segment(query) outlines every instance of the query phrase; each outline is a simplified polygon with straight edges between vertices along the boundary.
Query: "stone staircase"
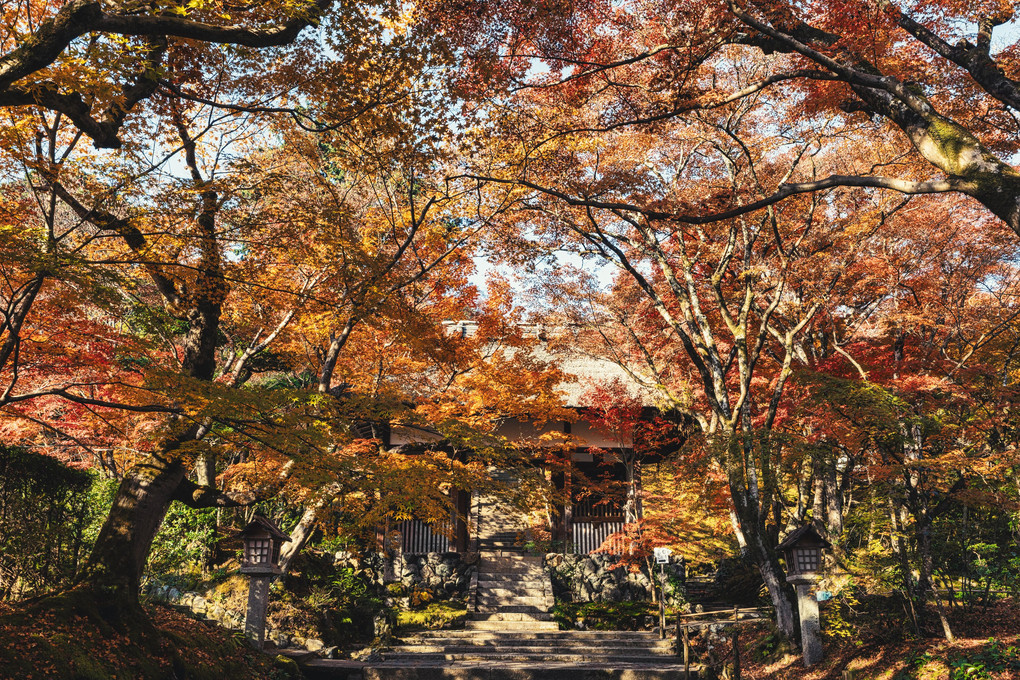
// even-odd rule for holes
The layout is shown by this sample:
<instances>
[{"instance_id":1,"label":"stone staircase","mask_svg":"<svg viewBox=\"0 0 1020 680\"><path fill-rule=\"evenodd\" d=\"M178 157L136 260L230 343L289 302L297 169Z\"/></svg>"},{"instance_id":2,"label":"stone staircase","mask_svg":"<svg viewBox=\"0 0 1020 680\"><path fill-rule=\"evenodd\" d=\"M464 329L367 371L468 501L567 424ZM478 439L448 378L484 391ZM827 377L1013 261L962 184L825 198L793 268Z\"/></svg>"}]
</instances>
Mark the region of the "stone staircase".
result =
<instances>
[{"instance_id":1,"label":"stone staircase","mask_svg":"<svg viewBox=\"0 0 1020 680\"><path fill-rule=\"evenodd\" d=\"M555 605L550 577L543 567L541 557L527 555L520 544L526 530L521 513L489 496L481 496L475 499L474 513L479 561L469 596L467 629L482 631L558 631L558 626L552 619L551 608ZM493 476L509 485L515 480L505 473L495 472Z\"/></svg>"},{"instance_id":2,"label":"stone staircase","mask_svg":"<svg viewBox=\"0 0 1020 680\"><path fill-rule=\"evenodd\" d=\"M509 631L452 630L423 632L405 639L387 653L384 664L363 670L365 680L684 680L701 677L698 667L692 666L688 675L673 653L670 640L659 640L658 633L642 632L549 631Z\"/></svg>"},{"instance_id":3,"label":"stone staircase","mask_svg":"<svg viewBox=\"0 0 1020 680\"><path fill-rule=\"evenodd\" d=\"M345 678L349 680L689 680L706 677L703 668L694 664L687 670L673 652L670 640L662 640L653 632L543 631L465 629L461 630L425 631L406 637L384 653L384 660L360 663L347 661L315 660L302 667L309 680Z\"/></svg>"},{"instance_id":4,"label":"stone staircase","mask_svg":"<svg viewBox=\"0 0 1020 680\"><path fill-rule=\"evenodd\" d=\"M426 631L407 636L383 653L383 661L363 662L316 660L303 667L308 678L346 678L350 680L685 680L704 676L692 665L688 674L675 656L670 640L660 640L657 632L560 631L551 613L554 602L551 580L539 557L527 555L519 543L525 531L520 514L488 497L476 498L473 510L479 563L472 581L467 620L463 630Z\"/></svg>"},{"instance_id":5,"label":"stone staircase","mask_svg":"<svg viewBox=\"0 0 1020 680\"><path fill-rule=\"evenodd\" d=\"M557 631L559 626L553 619L551 612L554 602L550 577L542 564L542 558L507 551L481 553L473 589L473 597L469 603L469 615L465 627L470 630L485 631L518 631L522 632Z\"/></svg>"}]
</instances>

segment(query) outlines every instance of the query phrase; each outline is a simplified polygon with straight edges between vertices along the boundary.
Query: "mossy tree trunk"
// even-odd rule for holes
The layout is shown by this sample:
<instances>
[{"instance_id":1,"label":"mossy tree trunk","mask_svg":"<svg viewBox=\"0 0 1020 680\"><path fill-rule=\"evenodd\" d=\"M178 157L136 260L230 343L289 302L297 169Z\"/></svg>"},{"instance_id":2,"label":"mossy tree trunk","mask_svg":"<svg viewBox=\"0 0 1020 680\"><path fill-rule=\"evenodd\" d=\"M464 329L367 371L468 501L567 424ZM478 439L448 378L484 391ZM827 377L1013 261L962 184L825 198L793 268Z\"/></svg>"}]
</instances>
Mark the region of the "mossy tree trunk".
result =
<instances>
[{"instance_id":1,"label":"mossy tree trunk","mask_svg":"<svg viewBox=\"0 0 1020 680\"><path fill-rule=\"evenodd\" d=\"M176 500L196 508L239 505L212 487L209 469L216 464L211 452L200 458L197 484L188 479L192 458L182 450L207 435L213 424L209 418L198 422L173 413L167 416L165 433L155 452L126 471L80 581L111 602L124 607L137 607L141 580L152 544L171 503ZM219 196L199 171L194 142L183 123L178 119L177 126L185 151L185 161L191 173L199 206L196 220L200 258L194 280L176 279L166 273L173 269L156 265L149 268L155 288L161 293L167 312L188 324L180 345L181 373L191 379L206 382L214 380L217 364L216 346L220 332L222 307L229 290L222 272L222 246L216 233L216 218L221 206ZM133 250L144 251L149 247L140 231L127 223L120 230ZM106 229L113 217L93 211L77 210L81 216Z\"/></svg>"},{"instance_id":2,"label":"mossy tree trunk","mask_svg":"<svg viewBox=\"0 0 1020 680\"><path fill-rule=\"evenodd\" d=\"M185 477L186 471L181 464L170 459L153 456L129 470L120 485L108 517L100 533L82 578L105 596L126 604L136 603L142 576L151 546L173 498Z\"/></svg>"}]
</instances>

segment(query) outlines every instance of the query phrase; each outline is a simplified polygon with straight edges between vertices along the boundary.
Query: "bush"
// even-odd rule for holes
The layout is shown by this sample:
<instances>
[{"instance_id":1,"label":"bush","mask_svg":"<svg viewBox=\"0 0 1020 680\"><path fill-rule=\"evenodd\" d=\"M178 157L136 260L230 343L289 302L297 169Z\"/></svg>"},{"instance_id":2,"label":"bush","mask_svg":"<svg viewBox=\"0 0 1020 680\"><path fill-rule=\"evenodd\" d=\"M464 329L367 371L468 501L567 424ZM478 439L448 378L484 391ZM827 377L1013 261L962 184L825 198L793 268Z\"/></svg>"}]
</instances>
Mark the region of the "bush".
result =
<instances>
[{"instance_id":1,"label":"bush","mask_svg":"<svg viewBox=\"0 0 1020 680\"><path fill-rule=\"evenodd\" d=\"M759 604L763 598L764 584L760 571L754 563L748 558L727 558L720 561L715 577L714 590L727 603L755 606Z\"/></svg>"},{"instance_id":2,"label":"bush","mask_svg":"<svg viewBox=\"0 0 1020 680\"><path fill-rule=\"evenodd\" d=\"M374 631L373 621L376 615L387 608L380 589L372 582L368 573L349 566L334 567L331 555L307 548L295 560L289 573L274 585L279 588L270 601L270 619L274 626L282 630L298 631L307 636L318 638L329 644L342 644L373 639Z\"/></svg>"},{"instance_id":3,"label":"bush","mask_svg":"<svg viewBox=\"0 0 1020 680\"><path fill-rule=\"evenodd\" d=\"M465 604L451 601L433 602L419 609L397 612L397 625L404 632L411 630L452 628L463 624L467 616L467 609Z\"/></svg>"},{"instance_id":4,"label":"bush","mask_svg":"<svg viewBox=\"0 0 1020 680\"><path fill-rule=\"evenodd\" d=\"M951 671L950 680L979 680L992 677L991 673L999 673L1009 670L1013 671L1020 670L1020 649L1014 646L1003 647L995 638L989 638L987 647L980 651L951 661L950 665Z\"/></svg>"},{"instance_id":5,"label":"bush","mask_svg":"<svg viewBox=\"0 0 1020 680\"><path fill-rule=\"evenodd\" d=\"M116 483L89 472L68 468L52 457L17 448L0 446L0 600L15 600L44 593L70 583L79 573L110 507Z\"/></svg>"},{"instance_id":6,"label":"bush","mask_svg":"<svg viewBox=\"0 0 1020 680\"><path fill-rule=\"evenodd\" d=\"M844 588L835 598L821 604L822 634L832 641L853 641L857 644L883 644L899 642L910 636L912 631L906 609L907 605L898 593L890 595L867 595L860 591L852 588Z\"/></svg>"},{"instance_id":7,"label":"bush","mask_svg":"<svg viewBox=\"0 0 1020 680\"><path fill-rule=\"evenodd\" d=\"M595 630L640 630L643 626L645 617L650 616L658 617L658 607L648 602L592 602L588 603L558 603L553 610L553 616L563 629L581 628Z\"/></svg>"},{"instance_id":8,"label":"bush","mask_svg":"<svg viewBox=\"0 0 1020 680\"><path fill-rule=\"evenodd\" d=\"M154 540L149 555L147 566L147 573L162 576L173 574L192 574L204 572L215 545L217 534L216 509L192 509L180 503L172 503Z\"/></svg>"}]
</instances>

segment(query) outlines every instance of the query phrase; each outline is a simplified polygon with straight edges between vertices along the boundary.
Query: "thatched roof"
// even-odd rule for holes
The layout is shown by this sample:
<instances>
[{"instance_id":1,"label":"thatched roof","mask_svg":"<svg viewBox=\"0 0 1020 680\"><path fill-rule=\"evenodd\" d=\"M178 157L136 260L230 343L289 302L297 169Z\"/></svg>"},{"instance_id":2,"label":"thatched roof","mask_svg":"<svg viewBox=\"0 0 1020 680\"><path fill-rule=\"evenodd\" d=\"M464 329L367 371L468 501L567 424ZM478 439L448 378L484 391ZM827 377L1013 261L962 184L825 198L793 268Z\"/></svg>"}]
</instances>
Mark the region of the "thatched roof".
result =
<instances>
[{"instance_id":1,"label":"thatched roof","mask_svg":"<svg viewBox=\"0 0 1020 680\"><path fill-rule=\"evenodd\" d=\"M545 352L550 358L570 379L557 387L565 393L565 405L569 407L578 407L584 405L583 398L586 392L600 384L618 382L627 392L629 396L639 399L643 406L655 406L658 402L656 390L640 383L626 370L617 364L607 359L587 355L576 351L559 350L552 353Z\"/></svg>"},{"instance_id":2,"label":"thatched roof","mask_svg":"<svg viewBox=\"0 0 1020 680\"><path fill-rule=\"evenodd\" d=\"M562 334L535 324L524 324L524 333L542 341L531 351L535 360L552 363L569 377L557 387L564 393L565 406L574 408L582 406L585 392L600 384L619 382L631 397L638 398L644 407L653 407L660 403L659 395L654 387L642 383L624 368L609 359L590 355L572 347L568 343L558 342L552 348L547 337L558 337ZM462 337L474 337L477 332L477 323L469 320L444 322L447 332Z\"/></svg>"}]
</instances>

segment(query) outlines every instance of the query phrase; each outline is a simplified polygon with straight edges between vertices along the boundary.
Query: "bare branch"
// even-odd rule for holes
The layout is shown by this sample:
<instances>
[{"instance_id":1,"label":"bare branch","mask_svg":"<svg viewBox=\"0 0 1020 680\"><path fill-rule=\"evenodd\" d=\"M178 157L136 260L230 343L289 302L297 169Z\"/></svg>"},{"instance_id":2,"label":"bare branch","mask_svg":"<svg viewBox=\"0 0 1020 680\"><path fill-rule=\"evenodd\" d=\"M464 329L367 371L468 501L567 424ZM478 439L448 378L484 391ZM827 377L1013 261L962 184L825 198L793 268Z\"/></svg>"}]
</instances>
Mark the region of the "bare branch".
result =
<instances>
[{"instance_id":1,"label":"bare branch","mask_svg":"<svg viewBox=\"0 0 1020 680\"><path fill-rule=\"evenodd\" d=\"M771 195L754 202L722 212L707 214L680 214L648 209L636 204L616 201L605 201L570 195L562 191L521 179L508 179L476 175L464 175L464 177L484 182L523 186L559 199L573 206L637 213L649 219L692 224L707 224L732 218L756 211L777 203L791 196L839 187L857 187L886 189L908 194L922 194L951 192L972 193L978 191L978 186L972 181L954 178L921 182L876 176L833 175L818 181L783 184Z\"/></svg>"}]
</instances>

